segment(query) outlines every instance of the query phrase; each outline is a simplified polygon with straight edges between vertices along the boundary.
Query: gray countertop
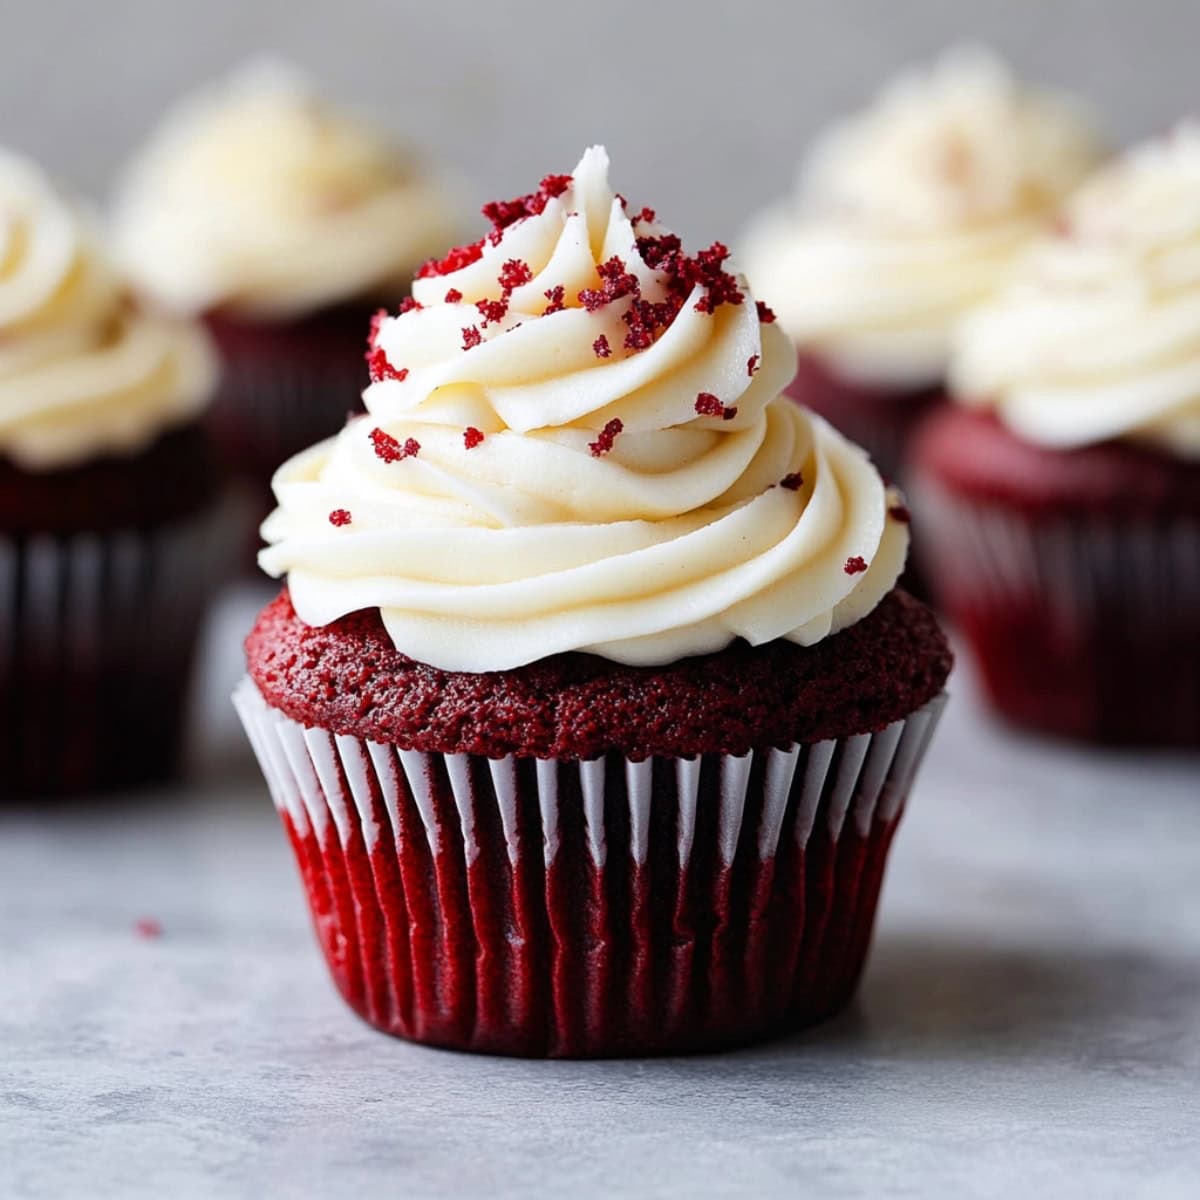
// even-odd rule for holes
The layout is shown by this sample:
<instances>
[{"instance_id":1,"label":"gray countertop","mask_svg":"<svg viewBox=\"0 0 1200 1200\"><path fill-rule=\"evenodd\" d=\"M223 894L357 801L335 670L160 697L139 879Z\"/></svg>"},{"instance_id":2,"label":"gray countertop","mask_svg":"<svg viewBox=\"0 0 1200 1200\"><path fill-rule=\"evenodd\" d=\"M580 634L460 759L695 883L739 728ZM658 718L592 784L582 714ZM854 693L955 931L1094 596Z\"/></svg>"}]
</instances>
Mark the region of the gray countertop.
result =
<instances>
[{"instance_id":1,"label":"gray countertop","mask_svg":"<svg viewBox=\"0 0 1200 1200\"><path fill-rule=\"evenodd\" d=\"M964 671L956 674L955 696L895 845L873 957L853 1011L801 1037L732 1055L646 1062L546 1063L472 1057L414 1047L369 1031L336 997L314 943L286 844L219 699L237 665L230 649L211 656L201 778L185 791L55 810L28 807L0 812L0 1197L52 1197L524 1196L533 1195L974 1197L978 1196L1189 1197L1200 1194L1200 759L1085 753L1008 733L981 718ZM144 920L160 924L161 936L139 935Z\"/></svg>"}]
</instances>

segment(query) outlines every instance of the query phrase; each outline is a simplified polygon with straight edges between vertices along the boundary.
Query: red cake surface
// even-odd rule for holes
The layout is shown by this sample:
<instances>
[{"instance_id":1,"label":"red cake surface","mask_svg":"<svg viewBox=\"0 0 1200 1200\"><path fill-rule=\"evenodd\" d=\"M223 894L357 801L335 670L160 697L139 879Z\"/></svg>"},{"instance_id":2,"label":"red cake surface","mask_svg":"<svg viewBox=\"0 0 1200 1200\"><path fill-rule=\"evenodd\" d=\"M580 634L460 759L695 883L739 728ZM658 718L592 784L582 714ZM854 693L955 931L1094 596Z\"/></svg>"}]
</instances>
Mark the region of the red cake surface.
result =
<instances>
[{"instance_id":1,"label":"red cake surface","mask_svg":"<svg viewBox=\"0 0 1200 1200\"><path fill-rule=\"evenodd\" d=\"M929 416L914 439L913 460L918 473L925 473L955 493L976 500L998 502L1025 512L1067 515L1093 512L1118 517L1162 515L1200 516L1200 464L1148 447L1116 441L1074 449L1052 449L1020 439L988 411L946 407Z\"/></svg>"},{"instance_id":2,"label":"red cake surface","mask_svg":"<svg viewBox=\"0 0 1200 1200\"><path fill-rule=\"evenodd\" d=\"M631 667L583 653L559 654L510 671L474 674L439 670L395 651L376 610L360 611L319 629L298 619L286 588L261 614L246 643L249 671L266 702L302 724L428 752L587 760L612 750L632 759L712 753L742 754L754 747L784 746L877 731L921 707L942 690L953 659L932 612L904 592L894 591L861 622L809 648L781 640L756 648L739 641L717 653L654 668Z\"/></svg>"},{"instance_id":3,"label":"red cake surface","mask_svg":"<svg viewBox=\"0 0 1200 1200\"><path fill-rule=\"evenodd\" d=\"M0 456L0 529L9 534L104 532L120 529L149 529L183 519L202 509L215 496L218 486L215 459L207 435L200 426L195 424L165 434L145 450L130 456L109 456L62 470L29 471Z\"/></svg>"}]
</instances>

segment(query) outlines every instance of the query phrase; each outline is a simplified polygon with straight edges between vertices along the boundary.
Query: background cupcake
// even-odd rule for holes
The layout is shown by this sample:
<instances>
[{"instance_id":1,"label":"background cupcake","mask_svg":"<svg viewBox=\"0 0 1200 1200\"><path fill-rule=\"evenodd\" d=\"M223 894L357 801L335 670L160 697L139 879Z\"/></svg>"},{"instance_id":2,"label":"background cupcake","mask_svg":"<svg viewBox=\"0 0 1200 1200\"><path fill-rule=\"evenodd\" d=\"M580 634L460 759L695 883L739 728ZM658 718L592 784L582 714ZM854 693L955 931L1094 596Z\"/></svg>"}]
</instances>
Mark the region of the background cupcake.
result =
<instances>
[{"instance_id":1,"label":"background cupcake","mask_svg":"<svg viewBox=\"0 0 1200 1200\"><path fill-rule=\"evenodd\" d=\"M984 50L960 48L947 53L930 68L901 76L867 110L831 130L815 146L803 171L797 198L760 218L745 240L745 264L751 282L800 349L799 371L789 391L869 450L887 476L903 479L905 445L920 416L942 394L952 329L964 311L996 289L1019 251L1044 227L1062 200L1096 161L1099 143L1086 119L1068 100L1022 86L1003 63Z\"/></svg>"},{"instance_id":2,"label":"background cupcake","mask_svg":"<svg viewBox=\"0 0 1200 1200\"><path fill-rule=\"evenodd\" d=\"M273 61L257 62L170 112L132 167L119 196L115 219L118 244L134 280L149 294L175 311L203 316L219 344L226 368L211 419L225 458L265 496L270 474L286 456L339 428L368 378L363 345L370 316L380 305L398 303L415 268L454 233L448 200L426 166L368 123L328 105L294 69Z\"/></svg>"},{"instance_id":3,"label":"background cupcake","mask_svg":"<svg viewBox=\"0 0 1200 1200\"><path fill-rule=\"evenodd\" d=\"M915 447L922 511L931 535L926 545L941 599L976 651L991 698L1011 718L1048 731L1100 740L1200 745L1200 127L1190 126L1127 155L1095 177L1066 208L1057 231L1033 249L1005 293L966 321L959 337L952 378L962 408L933 417Z\"/></svg>"},{"instance_id":4,"label":"background cupcake","mask_svg":"<svg viewBox=\"0 0 1200 1200\"><path fill-rule=\"evenodd\" d=\"M485 207L494 231L414 285L415 306L379 324L375 347L391 369L365 392L368 414L280 469L262 566L289 586L263 613L247 644L250 675L236 699L295 848L324 950L341 992L362 1016L385 1030L431 1043L511 1054L602 1055L714 1048L817 1020L846 1002L863 964L890 838L939 708L950 656L930 612L893 588L908 546L907 514L861 450L780 393L794 369L795 351L726 267L721 244L690 256L648 209L629 209L608 185L606 154L593 148L570 175L548 175L534 193Z\"/></svg>"},{"instance_id":5,"label":"background cupcake","mask_svg":"<svg viewBox=\"0 0 1200 1200\"><path fill-rule=\"evenodd\" d=\"M215 377L213 356L202 332L190 323L151 312L134 301L102 251L90 222L54 191L35 166L0 150L0 610L0 794L82 790L140 782L170 774L176 762L191 647L214 572L216 491L212 459L200 419Z\"/></svg>"}]
</instances>

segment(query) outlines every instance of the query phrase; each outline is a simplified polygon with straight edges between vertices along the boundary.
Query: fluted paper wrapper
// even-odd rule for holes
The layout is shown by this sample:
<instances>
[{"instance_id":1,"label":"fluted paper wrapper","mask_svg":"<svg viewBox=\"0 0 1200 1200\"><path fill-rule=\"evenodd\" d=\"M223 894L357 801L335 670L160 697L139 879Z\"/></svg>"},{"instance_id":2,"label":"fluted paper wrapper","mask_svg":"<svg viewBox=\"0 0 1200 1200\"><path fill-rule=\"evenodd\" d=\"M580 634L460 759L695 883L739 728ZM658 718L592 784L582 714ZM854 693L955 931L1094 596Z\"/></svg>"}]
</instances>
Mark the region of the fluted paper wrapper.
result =
<instances>
[{"instance_id":1,"label":"fluted paper wrapper","mask_svg":"<svg viewBox=\"0 0 1200 1200\"><path fill-rule=\"evenodd\" d=\"M67 535L0 536L0 796L88 792L151 782L171 777L178 765L184 710L194 647L206 604L218 580L230 509L218 504L194 519L148 531L89 532Z\"/></svg>"},{"instance_id":2,"label":"fluted paper wrapper","mask_svg":"<svg viewBox=\"0 0 1200 1200\"><path fill-rule=\"evenodd\" d=\"M325 956L345 1000L373 1026L417 1041L477 1051L544 1056L607 1056L715 1049L794 1028L830 1015L849 998L864 963L888 849L912 780L943 706L944 695L878 733L732 756L632 761L616 755L584 762L429 754L304 727L268 705L248 678L233 698L292 842Z\"/></svg>"},{"instance_id":3,"label":"fluted paper wrapper","mask_svg":"<svg viewBox=\"0 0 1200 1200\"><path fill-rule=\"evenodd\" d=\"M964 498L925 478L910 496L923 536L919 544L942 609L961 628L979 664L983 681L995 706L1012 720L1044 731L1102 742L1200 747L1200 523L1193 518L1107 518L1100 513L1075 517L1031 515L1004 505Z\"/></svg>"}]
</instances>

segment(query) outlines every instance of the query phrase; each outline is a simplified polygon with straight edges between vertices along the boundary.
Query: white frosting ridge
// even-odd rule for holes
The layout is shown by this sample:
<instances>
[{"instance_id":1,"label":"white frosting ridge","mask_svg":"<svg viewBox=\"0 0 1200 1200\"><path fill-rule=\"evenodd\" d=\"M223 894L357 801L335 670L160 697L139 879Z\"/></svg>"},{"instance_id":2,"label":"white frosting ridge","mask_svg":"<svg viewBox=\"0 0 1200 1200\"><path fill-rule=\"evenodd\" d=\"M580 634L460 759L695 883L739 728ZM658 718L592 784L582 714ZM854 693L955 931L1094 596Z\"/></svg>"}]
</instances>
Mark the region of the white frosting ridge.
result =
<instances>
[{"instance_id":1,"label":"white frosting ridge","mask_svg":"<svg viewBox=\"0 0 1200 1200\"><path fill-rule=\"evenodd\" d=\"M1192 125L1131 152L1095 176L1064 210L1056 235L1045 237L1030 251L1004 293L963 321L952 371L953 388L964 403L992 406L1010 428L1031 441L1054 447L1077 447L1117 438L1146 442L1187 458L1200 458L1200 125Z\"/></svg>"},{"instance_id":2,"label":"white frosting ridge","mask_svg":"<svg viewBox=\"0 0 1200 1200\"><path fill-rule=\"evenodd\" d=\"M980 49L961 48L948 53L928 70L902 76L866 111L834 128L818 142L807 164L797 200L766 214L750 229L745 246L746 271L756 291L777 313L782 326L802 348L820 354L849 378L903 389L937 383L944 374L953 326L967 308L990 294L1003 279L1013 260L1098 159L1098 142L1085 118L1063 98L1022 87L1000 60Z\"/></svg>"},{"instance_id":3,"label":"white frosting ridge","mask_svg":"<svg viewBox=\"0 0 1200 1200\"><path fill-rule=\"evenodd\" d=\"M192 313L218 308L257 318L281 319L360 297L402 293L415 266L453 237L457 223L442 185L383 134L322 101L295 69L273 61L256 62L169 113L132 167L118 197L115 220L117 241L126 265L140 286L172 308Z\"/></svg>"},{"instance_id":4,"label":"white frosting ridge","mask_svg":"<svg viewBox=\"0 0 1200 1200\"><path fill-rule=\"evenodd\" d=\"M194 325L145 310L132 300L98 243L95 231L83 214L57 194L35 166L0 149L0 454L28 469L47 470L69 467L106 453L136 453L166 429L195 417L208 398L215 378L215 363L206 339Z\"/></svg>"},{"instance_id":5,"label":"white frosting ridge","mask_svg":"<svg viewBox=\"0 0 1200 1200\"><path fill-rule=\"evenodd\" d=\"M264 525L263 569L288 579L295 610L308 624L321 625L357 610L377 607L398 650L441 668L476 672L511 668L557 652L582 650L630 663L659 664L721 648L739 636L757 645L778 638L811 644L865 616L892 587L904 563L908 528L887 513L897 503L864 453L819 419L780 395L795 369L795 350L776 326L761 323L750 295L709 307L711 287L700 281L687 294L643 240L667 232L649 219L632 219L607 183L608 156L596 147L585 154L564 191L484 245L479 259L452 273L417 280L413 295L424 307L383 321L376 340L397 378L379 378L364 394L368 415L281 467L273 483L280 506ZM629 348L632 291L589 309L578 294L604 286L598 267L616 257L644 302L668 305L669 317L646 348ZM498 280L514 260L521 268L501 319L484 321L475 303L505 298ZM420 452L399 457L411 438Z\"/></svg>"}]
</instances>

